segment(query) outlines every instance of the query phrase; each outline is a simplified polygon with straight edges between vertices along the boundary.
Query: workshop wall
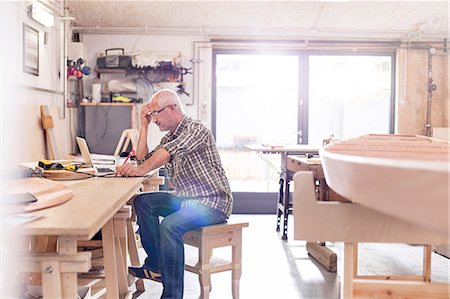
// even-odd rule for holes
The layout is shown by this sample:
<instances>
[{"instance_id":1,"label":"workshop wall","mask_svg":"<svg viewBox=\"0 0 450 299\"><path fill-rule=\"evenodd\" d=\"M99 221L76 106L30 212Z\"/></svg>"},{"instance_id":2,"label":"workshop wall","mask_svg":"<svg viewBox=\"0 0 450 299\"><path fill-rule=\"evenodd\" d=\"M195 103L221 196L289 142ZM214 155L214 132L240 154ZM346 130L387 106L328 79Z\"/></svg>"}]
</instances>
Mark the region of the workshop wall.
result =
<instances>
[{"instance_id":1,"label":"workshop wall","mask_svg":"<svg viewBox=\"0 0 450 299\"><path fill-rule=\"evenodd\" d=\"M181 63L183 67L188 68L192 67L190 60L193 56L193 41L203 40L203 37L197 36L163 35L150 35L144 34L140 35L136 34L85 34L81 36L81 40L85 45L87 53L87 65L94 69L96 64L96 59L100 53L104 53L105 49L112 48L124 48L126 54L142 51L150 51L156 53L167 53L180 52L182 59ZM184 108L187 115L197 119L198 117L198 103L193 103L193 78L192 74L184 75L185 89L191 96L181 95L182 103L186 104ZM158 144L163 134L154 126L149 126L149 147L152 148ZM88 76L84 81L84 87L85 95L92 95L92 86L95 76ZM125 75L114 75L114 78L125 78ZM102 79L106 76L111 79L113 75L102 75Z\"/></svg>"},{"instance_id":2,"label":"workshop wall","mask_svg":"<svg viewBox=\"0 0 450 299\"><path fill-rule=\"evenodd\" d=\"M4 156L9 158L2 160L2 167L4 171L16 167L19 162L39 160L45 157L45 147L44 134L40 122L40 105L47 105L55 123L55 134L60 156L63 157L71 151L70 120L68 110L65 118L62 118L63 99L62 94L62 81L59 75L61 43L60 24L57 20L52 28L47 28L33 20L27 15L28 1L1 1L0 6L2 35L1 75L2 79L1 98L2 145ZM23 72L23 24L26 24L39 31L39 76Z\"/></svg>"},{"instance_id":3,"label":"workshop wall","mask_svg":"<svg viewBox=\"0 0 450 299\"><path fill-rule=\"evenodd\" d=\"M398 49L397 54L397 127L396 132L400 134L425 134L425 129L427 113L428 66L428 50L424 49ZM437 51L435 55L432 55L432 73L433 83L437 86L436 90L432 92L432 106L431 121L432 127L449 127L449 86L448 67L449 65L448 56L441 51Z\"/></svg>"}]
</instances>

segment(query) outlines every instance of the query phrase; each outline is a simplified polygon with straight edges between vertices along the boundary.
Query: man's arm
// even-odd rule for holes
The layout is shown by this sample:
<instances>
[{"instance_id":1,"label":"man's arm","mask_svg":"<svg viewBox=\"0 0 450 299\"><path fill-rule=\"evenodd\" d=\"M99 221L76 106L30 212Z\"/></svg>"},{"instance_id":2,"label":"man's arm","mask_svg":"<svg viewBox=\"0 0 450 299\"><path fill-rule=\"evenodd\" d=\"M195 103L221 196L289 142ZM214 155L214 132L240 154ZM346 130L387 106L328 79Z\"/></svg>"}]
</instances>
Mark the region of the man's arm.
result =
<instances>
[{"instance_id":1,"label":"man's arm","mask_svg":"<svg viewBox=\"0 0 450 299\"><path fill-rule=\"evenodd\" d=\"M149 119L148 114L150 110L149 109L148 104L146 104L142 106L140 116L141 127L140 132L137 150L136 157L138 160L142 160L148 153L149 152L147 144L148 130L148 126L150 122Z\"/></svg>"},{"instance_id":2,"label":"man's arm","mask_svg":"<svg viewBox=\"0 0 450 299\"><path fill-rule=\"evenodd\" d=\"M142 160L147 155L149 151L147 143L148 129L148 123L145 127L145 125L141 127L140 132L138 144L137 149L136 157L138 160Z\"/></svg>"},{"instance_id":3,"label":"man's arm","mask_svg":"<svg viewBox=\"0 0 450 299\"><path fill-rule=\"evenodd\" d=\"M144 176L149 172L158 168L170 161L171 157L169 152L163 148L160 148L154 152L153 155L138 166L135 166L127 162L124 166L117 167L117 173L122 176Z\"/></svg>"}]
</instances>

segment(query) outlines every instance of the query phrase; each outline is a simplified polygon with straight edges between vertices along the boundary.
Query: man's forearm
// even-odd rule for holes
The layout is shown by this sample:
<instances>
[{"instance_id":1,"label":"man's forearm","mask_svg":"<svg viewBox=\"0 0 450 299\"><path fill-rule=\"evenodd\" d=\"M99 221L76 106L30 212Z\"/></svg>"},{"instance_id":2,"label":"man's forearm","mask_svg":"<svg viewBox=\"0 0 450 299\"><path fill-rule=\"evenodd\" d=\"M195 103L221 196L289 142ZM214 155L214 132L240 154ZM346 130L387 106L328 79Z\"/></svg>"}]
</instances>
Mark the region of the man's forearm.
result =
<instances>
[{"instance_id":1,"label":"man's forearm","mask_svg":"<svg viewBox=\"0 0 450 299\"><path fill-rule=\"evenodd\" d=\"M141 127L138 144L137 150L136 157L138 160L142 160L148 153L149 152L147 142L148 131L148 127L146 125L145 127Z\"/></svg>"},{"instance_id":2,"label":"man's forearm","mask_svg":"<svg viewBox=\"0 0 450 299\"><path fill-rule=\"evenodd\" d=\"M158 168L170 161L171 157L170 153L166 150L163 148L158 148L160 149L156 150L150 158L146 160L137 167L138 171L138 173L142 175Z\"/></svg>"}]
</instances>

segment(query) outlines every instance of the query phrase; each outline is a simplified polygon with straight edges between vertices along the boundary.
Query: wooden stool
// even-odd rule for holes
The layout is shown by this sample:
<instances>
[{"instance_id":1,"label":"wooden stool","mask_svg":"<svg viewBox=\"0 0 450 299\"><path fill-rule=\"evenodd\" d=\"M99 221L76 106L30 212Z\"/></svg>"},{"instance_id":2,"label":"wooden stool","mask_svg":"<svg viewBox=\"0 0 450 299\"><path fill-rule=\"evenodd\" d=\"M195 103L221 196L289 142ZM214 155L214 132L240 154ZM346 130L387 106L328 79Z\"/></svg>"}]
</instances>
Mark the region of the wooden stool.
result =
<instances>
[{"instance_id":1,"label":"wooden stool","mask_svg":"<svg viewBox=\"0 0 450 299\"><path fill-rule=\"evenodd\" d=\"M211 274L231 270L232 272L232 295L234 299L239 299L239 285L241 274L242 246L242 227L248 227L248 223L239 223L231 224L225 223L221 224L208 226L187 232L183 237L185 244L198 248L199 256L198 262L193 266L186 264L186 270L198 274L199 278L201 293L201 298L205 299L209 298L209 293L211 289ZM211 262L213 248L232 246L232 262L220 260L216 265L216 259Z\"/></svg>"}]
</instances>

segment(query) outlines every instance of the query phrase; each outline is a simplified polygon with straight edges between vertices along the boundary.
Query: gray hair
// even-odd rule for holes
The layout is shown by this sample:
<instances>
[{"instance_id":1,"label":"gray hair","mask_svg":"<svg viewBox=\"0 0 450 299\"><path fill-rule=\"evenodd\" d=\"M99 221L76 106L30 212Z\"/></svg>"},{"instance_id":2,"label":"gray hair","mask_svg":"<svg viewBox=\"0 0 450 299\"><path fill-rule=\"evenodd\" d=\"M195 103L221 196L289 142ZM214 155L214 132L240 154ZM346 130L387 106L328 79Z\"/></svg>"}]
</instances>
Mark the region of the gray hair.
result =
<instances>
[{"instance_id":1,"label":"gray hair","mask_svg":"<svg viewBox=\"0 0 450 299\"><path fill-rule=\"evenodd\" d=\"M184 109L182 104L180 98L177 93L170 89L161 89L154 93L151 98L150 102L156 99L160 107L163 108L169 105L174 105L176 110L181 113L184 114Z\"/></svg>"}]
</instances>

